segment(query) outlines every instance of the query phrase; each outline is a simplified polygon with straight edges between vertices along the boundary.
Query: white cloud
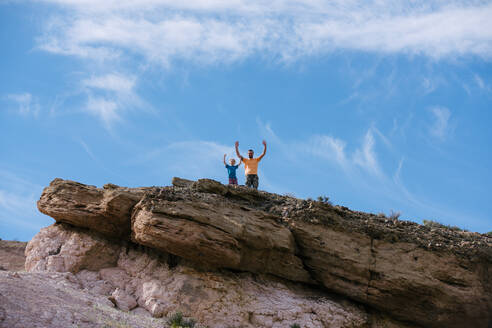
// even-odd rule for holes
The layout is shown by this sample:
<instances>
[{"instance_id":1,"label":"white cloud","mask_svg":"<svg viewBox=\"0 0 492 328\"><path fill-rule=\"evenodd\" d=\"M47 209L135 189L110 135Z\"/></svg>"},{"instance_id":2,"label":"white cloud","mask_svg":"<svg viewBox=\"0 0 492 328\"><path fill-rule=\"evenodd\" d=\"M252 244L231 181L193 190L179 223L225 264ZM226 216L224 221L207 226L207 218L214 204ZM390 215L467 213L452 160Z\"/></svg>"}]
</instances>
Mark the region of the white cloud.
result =
<instances>
[{"instance_id":1,"label":"white cloud","mask_svg":"<svg viewBox=\"0 0 492 328\"><path fill-rule=\"evenodd\" d=\"M373 134L371 129L369 129L366 134L361 148L357 149L354 154L353 159L354 163L370 173L376 176L378 176L382 174L380 170L379 164L377 158L374 148L375 143Z\"/></svg>"},{"instance_id":2,"label":"white cloud","mask_svg":"<svg viewBox=\"0 0 492 328\"><path fill-rule=\"evenodd\" d=\"M449 121L451 114L450 109L443 107L434 107L430 109L434 117L434 124L430 128L430 134L435 137L441 140L441 141L446 139L448 135L449 131Z\"/></svg>"},{"instance_id":3,"label":"white cloud","mask_svg":"<svg viewBox=\"0 0 492 328\"><path fill-rule=\"evenodd\" d=\"M359 168L374 176L382 176L382 174L375 150L374 151L375 142L373 134L373 128L369 128L363 139L363 143L350 154L346 149L346 142L341 139L325 135L312 136L308 142L302 142L297 145L298 149L307 151L311 154L335 163L348 174L351 175Z\"/></svg>"},{"instance_id":4,"label":"white cloud","mask_svg":"<svg viewBox=\"0 0 492 328\"><path fill-rule=\"evenodd\" d=\"M272 140L275 146L281 150L284 156L294 162L299 156L292 156L292 154L305 153L318 157L329 162L333 163L339 167L348 175L358 175L360 169L372 176L379 178L384 178L384 174L382 173L375 149L374 131L390 149L391 143L378 129L373 126L368 129L364 137L360 146L356 148L351 152L347 150L347 142L339 138L328 135L316 135L312 136L306 140L299 140L289 143L283 142L274 132L270 125L257 120L258 125L261 132L268 141Z\"/></svg>"},{"instance_id":5,"label":"white cloud","mask_svg":"<svg viewBox=\"0 0 492 328\"><path fill-rule=\"evenodd\" d=\"M112 91L120 93L132 93L135 85L136 81L135 77L131 76L127 76L120 74L111 73L106 75L100 76L94 76L88 79L82 80L82 85L89 88L93 88Z\"/></svg>"},{"instance_id":6,"label":"white cloud","mask_svg":"<svg viewBox=\"0 0 492 328\"><path fill-rule=\"evenodd\" d=\"M141 108L145 105L135 91L137 80L135 76L118 73L110 73L103 75L95 76L82 80L81 84L83 91L87 96L87 102L84 109L89 113L99 118L104 124L106 128L110 129L115 122L122 121L121 113L129 109Z\"/></svg>"},{"instance_id":7,"label":"white cloud","mask_svg":"<svg viewBox=\"0 0 492 328\"><path fill-rule=\"evenodd\" d=\"M323 55L339 49L346 49L369 52L419 54L435 58L451 56L474 55L490 59L492 52L492 4L485 4L481 1L388 1L332 1L304 0L276 1L253 0L211 1L200 0L190 1L148 0L140 1L46 0L62 9L63 13L51 18L46 24L45 32L39 40L39 48L55 53L78 56L96 60L117 58L128 54L140 56L149 62L168 66L174 61L187 61L210 64L239 61L253 54L288 61L312 55Z\"/></svg>"},{"instance_id":8,"label":"white cloud","mask_svg":"<svg viewBox=\"0 0 492 328\"><path fill-rule=\"evenodd\" d=\"M18 113L25 116L29 115L38 116L40 109L39 103L35 100L31 94L26 92L27 93L13 94L6 95L6 99L16 104Z\"/></svg>"},{"instance_id":9,"label":"white cloud","mask_svg":"<svg viewBox=\"0 0 492 328\"><path fill-rule=\"evenodd\" d=\"M118 113L118 105L116 102L99 97L89 97L88 100L86 110L90 113L100 118L104 122L105 126L109 128L113 122L121 120L121 119Z\"/></svg>"},{"instance_id":10,"label":"white cloud","mask_svg":"<svg viewBox=\"0 0 492 328\"><path fill-rule=\"evenodd\" d=\"M348 163L347 158L345 152L345 148L346 144L343 140L335 138L331 136L322 135L318 135L311 138L309 142L309 146L304 148L312 154L328 160L333 161L338 164L343 168L347 168Z\"/></svg>"},{"instance_id":11,"label":"white cloud","mask_svg":"<svg viewBox=\"0 0 492 328\"><path fill-rule=\"evenodd\" d=\"M478 74L474 74L474 80L477 85L481 90L490 91L492 90L492 89Z\"/></svg>"}]
</instances>

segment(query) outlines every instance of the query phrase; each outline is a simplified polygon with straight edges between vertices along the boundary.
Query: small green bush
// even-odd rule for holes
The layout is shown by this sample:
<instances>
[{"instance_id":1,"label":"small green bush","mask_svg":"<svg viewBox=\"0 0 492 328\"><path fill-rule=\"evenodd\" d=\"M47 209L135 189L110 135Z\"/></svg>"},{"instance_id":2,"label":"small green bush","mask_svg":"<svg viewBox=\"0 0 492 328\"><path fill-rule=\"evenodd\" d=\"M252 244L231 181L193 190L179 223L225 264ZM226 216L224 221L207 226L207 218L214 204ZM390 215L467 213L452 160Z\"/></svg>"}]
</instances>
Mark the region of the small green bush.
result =
<instances>
[{"instance_id":1,"label":"small green bush","mask_svg":"<svg viewBox=\"0 0 492 328\"><path fill-rule=\"evenodd\" d=\"M290 328L301 328L299 324L295 323L291 325L290 324Z\"/></svg>"},{"instance_id":2,"label":"small green bush","mask_svg":"<svg viewBox=\"0 0 492 328\"><path fill-rule=\"evenodd\" d=\"M492 231L488 232L485 234L492 237Z\"/></svg>"},{"instance_id":3,"label":"small green bush","mask_svg":"<svg viewBox=\"0 0 492 328\"><path fill-rule=\"evenodd\" d=\"M184 319L182 313L180 312L176 312L169 317L167 322L169 326L169 328L194 328L197 322L193 319L187 319L189 320Z\"/></svg>"}]
</instances>

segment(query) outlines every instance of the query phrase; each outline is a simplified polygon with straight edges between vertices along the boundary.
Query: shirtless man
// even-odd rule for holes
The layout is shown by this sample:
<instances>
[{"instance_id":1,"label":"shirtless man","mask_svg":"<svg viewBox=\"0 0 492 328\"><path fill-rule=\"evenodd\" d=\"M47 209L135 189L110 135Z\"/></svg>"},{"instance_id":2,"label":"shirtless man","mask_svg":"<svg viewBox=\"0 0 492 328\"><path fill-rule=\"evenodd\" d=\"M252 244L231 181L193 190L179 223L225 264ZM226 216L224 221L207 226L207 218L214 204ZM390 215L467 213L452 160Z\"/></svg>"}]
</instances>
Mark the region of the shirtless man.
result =
<instances>
[{"instance_id":1,"label":"shirtless man","mask_svg":"<svg viewBox=\"0 0 492 328\"><path fill-rule=\"evenodd\" d=\"M254 151L251 149L248 150L248 158L245 158L240 154L238 149L239 143L237 140L235 143L235 148L237 156L241 159L244 164L245 168L246 182L246 186L256 189L258 189L259 179L257 174L258 166L259 161L266 155L267 145L264 139L262 143L264 147L263 153L258 157L254 159Z\"/></svg>"}]
</instances>

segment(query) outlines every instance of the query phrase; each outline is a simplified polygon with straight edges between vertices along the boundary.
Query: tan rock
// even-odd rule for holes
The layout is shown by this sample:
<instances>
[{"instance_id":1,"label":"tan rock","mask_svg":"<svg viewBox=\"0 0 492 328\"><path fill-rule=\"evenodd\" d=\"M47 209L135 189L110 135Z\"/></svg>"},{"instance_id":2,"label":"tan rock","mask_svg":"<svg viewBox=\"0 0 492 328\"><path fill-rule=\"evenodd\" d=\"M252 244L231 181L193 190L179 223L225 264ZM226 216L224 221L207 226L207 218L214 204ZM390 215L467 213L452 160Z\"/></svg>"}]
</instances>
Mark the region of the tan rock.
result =
<instances>
[{"instance_id":1,"label":"tan rock","mask_svg":"<svg viewBox=\"0 0 492 328\"><path fill-rule=\"evenodd\" d=\"M58 222L63 222L100 232L109 236L122 237L127 238L130 233L130 215L132 207L139 201L148 188L121 188L117 186L108 184L105 189L103 189L67 180L55 179L45 188L37 204L39 210L43 213L52 217Z\"/></svg>"},{"instance_id":2,"label":"tan rock","mask_svg":"<svg viewBox=\"0 0 492 328\"><path fill-rule=\"evenodd\" d=\"M438 226L430 228L412 222L389 219L385 216L353 211L321 201L310 201L272 194L239 186L226 186L209 179L183 183L176 179L176 187L130 189L108 184L102 189L56 179L44 192L38 206L56 219L125 239L131 226L133 241L144 246L145 252L116 248L95 261L91 270L113 267L99 272L100 279L112 285L111 294L116 287L135 297L140 305L155 316L161 316L175 310L178 304L189 304L187 311L199 305L196 299L225 300L228 305L241 303L245 296L236 290L232 282L224 285L224 294L207 285L207 279L224 279L233 273L223 269L232 269L236 272L252 272L253 280L269 274L296 282L315 284L368 306L378 315L378 322L388 322L387 316L427 327L489 327L492 321L492 238L484 235L449 230ZM62 256L57 256L71 236L58 238L52 235L27 251L29 270L69 270L75 272L91 265L84 259L92 257L100 246L83 246L80 250L75 247L85 239L77 235ZM255 309L245 317L244 311L252 306L237 306L238 323L269 326L281 321L278 315ZM262 285L263 291L275 296L275 291ZM217 314L229 310L224 304L224 309L214 308ZM92 282L104 291L109 292L100 282ZM308 323L314 327L324 321L317 316L317 323ZM188 295L174 301L173 295ZM259 303L265 305L281 310L270 303ZM206 301L210 307L219 301ZM105 244L101 240L87 245ZM245 280L241 280L240 287L245 288ZM260 297L256 291L251 299ZM208 291L201 295L201 287ZM130 279L118 279L127 275Z\"/></svg>"},{"instance_id":3,"label":"tan rock","mask_svg":"<svg viewBox=\"0 0 492 328\"><path fill-rule=\"evenodd\" d=\"M194 182L193 180L189 180L177 177L173 177L172 180L172 185L176 187L190 187L192 186Z\"/></svg>"},{"instance_id":4,"label":"tan rock","mask_svg":"<svg viewBox=\"0 0 492 328\"><path fill-rule=\"evenodd\" d=\"M484 282L480 272L485 269L447 252L432 252L407 242L388 242L374 239L368 235L355 232L339 231L303 222L293 222L291 228L301 249L305 264L316 279L329 289L389 313L396 319L417 322L427 327L487 327L491 320L491 296L484 287Z\"/></svg>"},{"instance_id":5,"label":"tan rock","mask_svg":"<svg viewBox=\"0 0 492 328\"><path fill-rule=\"evenodd\" d=\"M301 261L296 255L296 249L293 237L289 229L278 222L279 218L267 213L240 206L212 197L203 202L198 200L191 202L178 200L172 201L151 197L145 197L135 207L132 218L132 239L137 243L158 249L179 256L197 263L220 268L228 268L259 273L269 273L295 281L311 282L310 276L303 266Z\"/></svg>"}]
</instances>

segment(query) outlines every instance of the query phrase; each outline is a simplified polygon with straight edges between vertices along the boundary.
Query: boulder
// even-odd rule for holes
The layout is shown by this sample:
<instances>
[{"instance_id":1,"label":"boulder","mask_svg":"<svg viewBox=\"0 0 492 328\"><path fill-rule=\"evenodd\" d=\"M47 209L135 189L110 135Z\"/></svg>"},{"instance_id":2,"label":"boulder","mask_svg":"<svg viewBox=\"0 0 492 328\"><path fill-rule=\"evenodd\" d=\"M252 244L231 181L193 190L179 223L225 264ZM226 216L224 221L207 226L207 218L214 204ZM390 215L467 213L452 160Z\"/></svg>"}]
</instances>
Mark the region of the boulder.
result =
<instances>
[{"instance_id":1,"label":"boulder","mask_svg":"<svg viewBox=\"0 0 492 328\"><path fill-rule=\"evenodd\" d=\"M114 300L115 305L120 309L124 311L129 311L137 307L138 305L134 297L130 295L123 290L119 288L118 288L111 294L111 299Z\"/></svg>"},{"instance_id":2,"label":"boulder","mask_svg":"<svg viewBox=\"0 0 492 328\"><path fill-rule=\"evenodd\" d=\"M151 188L123 188L110 184L105 185L106 188L100 188L83 184L68 180L57 179L52 180L49 186L44 189L40 199L37 204L39 210L43 213L52 217L58 222L63 222L97 231L109 236L121 238L130 236L130 215L132 207L141 199L146 190Z\"/></svg>"},{"instance_id":3,"label":"boulder","mask_svg":"<svg viewBox=\"0 0 492 328\"><path fill-rule=\"evenodd\" d=\"M102 268L114 266L117 260L121 245L101 237L96 233L80 229L74 228L66 224L54 224L41 230L27 245L26 250L26 260L25 265L26 271L30 271L67 272L76 273L84 269L93 270L98 270ZM73 233L77 231L80 233Z\"/></svg>"}]
</instances>

